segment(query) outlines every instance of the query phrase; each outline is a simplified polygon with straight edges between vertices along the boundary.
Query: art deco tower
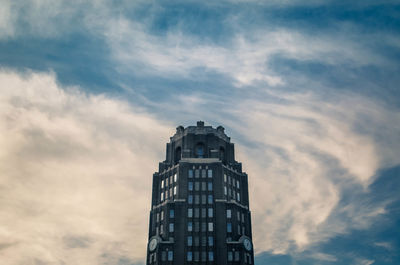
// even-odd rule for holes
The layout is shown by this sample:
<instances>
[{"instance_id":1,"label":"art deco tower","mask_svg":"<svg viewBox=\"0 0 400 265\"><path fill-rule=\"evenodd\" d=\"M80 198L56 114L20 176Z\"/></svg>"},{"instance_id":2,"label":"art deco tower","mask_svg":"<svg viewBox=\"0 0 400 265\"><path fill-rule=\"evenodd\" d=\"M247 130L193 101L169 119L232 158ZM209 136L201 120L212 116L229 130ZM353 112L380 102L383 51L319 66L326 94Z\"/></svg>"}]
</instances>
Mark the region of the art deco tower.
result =
<instances>
[{"instance_id":1,"label":"art deco tower","mask_svg":"<svg viewBox=\"0 0 400 265\"><path fill-rule=\"evenodd\" d=\"M204 126L204 122L199 121L196 126L190 126L186 128L179 126L175 134L166 145L166 161L159 163L159 171L153 174L152 201L150 214L149 239L146 263L159 265L210 264L218 265L235 264L254 264L250 209L249 211L248 176L242 170L241 164L234 160L234 144L230 142L230 138L224 133L224 129L221 125L215 129L210 126Z\"/></svg>"}]
</instances>

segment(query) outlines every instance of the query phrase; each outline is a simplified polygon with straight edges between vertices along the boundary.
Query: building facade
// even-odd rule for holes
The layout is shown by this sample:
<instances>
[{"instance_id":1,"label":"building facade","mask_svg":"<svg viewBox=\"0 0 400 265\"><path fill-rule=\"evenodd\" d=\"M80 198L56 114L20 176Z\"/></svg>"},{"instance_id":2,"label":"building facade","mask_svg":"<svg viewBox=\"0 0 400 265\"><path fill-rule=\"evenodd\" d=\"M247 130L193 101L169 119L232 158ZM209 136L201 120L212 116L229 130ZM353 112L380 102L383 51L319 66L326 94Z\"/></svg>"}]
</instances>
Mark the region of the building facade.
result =
<instances>
[{"instance_id":1,"label":"building facade","mask_svg":"<svg viewBox=\"0 0 400 265\"><path fill-rule=\"evenodd\" d=\"M242 171L241 163L235 162L234 149L234 144L230 142L230 138L226 135L222 126L215 128L204 126L203 122L199 121L196 126L190 126L186 128L179 126L174 136L171 137L166 149L166 161L159 163L159 171L153 174L152 198L149 225L149 233L146 264L159 265L212 264L216 265L237 264L254 264L251 223L251 216L249 208L248 183L248 175Z\"/></svg>"}]
</instances>

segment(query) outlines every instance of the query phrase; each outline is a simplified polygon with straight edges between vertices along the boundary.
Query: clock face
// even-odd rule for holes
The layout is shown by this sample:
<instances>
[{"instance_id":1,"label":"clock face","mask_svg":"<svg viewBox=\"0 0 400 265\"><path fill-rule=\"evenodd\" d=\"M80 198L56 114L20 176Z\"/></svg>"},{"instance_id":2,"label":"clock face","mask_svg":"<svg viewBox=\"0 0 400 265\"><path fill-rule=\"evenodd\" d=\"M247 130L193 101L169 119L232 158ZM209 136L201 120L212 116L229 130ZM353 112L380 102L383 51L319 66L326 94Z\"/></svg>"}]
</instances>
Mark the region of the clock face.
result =
<instances>
[{"instance_id":1,"label":"clock face","mask_svg":"<svg viewBox=\"0 0 400 265\"><path fill-rule=\"evenodd\" d=\"M151 252L155 250L157 246L158 241L156 240L158 239L154 238L149 242L149 251Z\"/></svg>"},{"instance_id":2,"label":"clock face","mask_svg":"<svg viewBox=\"0 0 400 265\"><path fill-rule=\"evenodd\" d=\"M245 238L247 239L244 239L243 243L245 248L247 251L251 251L252 247L252 244L249 239Z\"/></svg>"}]
</instances>

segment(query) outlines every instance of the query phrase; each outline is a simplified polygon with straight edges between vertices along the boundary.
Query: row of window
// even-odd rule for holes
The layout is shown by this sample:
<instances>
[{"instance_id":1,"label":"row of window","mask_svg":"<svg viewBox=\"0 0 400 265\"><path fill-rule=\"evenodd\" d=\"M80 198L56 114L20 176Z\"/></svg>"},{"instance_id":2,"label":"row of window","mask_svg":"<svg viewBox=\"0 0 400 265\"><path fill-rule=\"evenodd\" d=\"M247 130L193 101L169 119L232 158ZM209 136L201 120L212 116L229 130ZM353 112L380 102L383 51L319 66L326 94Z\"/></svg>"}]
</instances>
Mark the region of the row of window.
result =
<instances>
[{"instance_id":1,"label":"row of window","mask_svg":"<svg viewBox=\"0 0 400 265\"><path fill-rule=\"evenodd\" d=\"M200 252L198 251L193 251L195 252L189 251L187 253L187 261L193 261L198 262L200 257ZM206 260L207 262L207 256L208 256L208 261L214 261L214 252L209 250L208 255L207 254L208 253L204 251L202 252L201 253L201 261L205 262Z\"/></svg>"},{"instance_id":2,"label":"row of window","mask_svg":"<svg viewBox=\"0 0 400 265\"><path fill-rule=\"evenodd\" d=\"M187 261L193 261L197 262L200 261L200 257L202 262L209 261L214 261L214 252L212 251L201 251L203 252L195 251L188 251L187 254ZM173 261L173 252L174 251L171 250L167 251L162 251L161 254L161 261ZM228 261L236 261L236 262L240 261L240 253L238 252L228 251L227 256ZM252 263L251 255L245 252L243 257L246 264L252 264ZM157 257L156 253L154 253L149 256L150 262L151 263L155 263L157 259Z\"/></svg>"},{"instance_id":3,"label":"row of window","mask_svg":"<svg viewBox=\"0 0 400 265\"><path fill-rule=\"evenodd\" d=\"M213 196L212 194L206 195L204 194L200 196L201 195L193 195L189 194L188 197L188 204L200 204L200 198L201 200L201 204L212 204L213 202Z\"/></svg>"},{"instance_id":4,"label":"row of window","mask_svg":"<svg viewBox=\"0 0 400 265\"><path fill-rule=\"evenodd\" d=\"M240 261L240 252L234 251L228 251L228 261ZM244 253L244 255L243 257L246 264L252 264L251 255L248 253Z\"/></svg>"},{"instance_id":5,"label":"row of window","mask_svg":"<svg viewBox=\"0 0 400 265\"><path fill-rule=\"evenodd\" d=\"M173 261L173 251L162 251L161 254L161 260L164 261ZM157 253L151 253L149 257L149 263L155 263L157 260Z\"/></svg>"},{"instance_id":6,"label":"row of window","mask_svg":"<svg viewBox=\"0 0 400 265\"><path fill-rule=\"evenodd\" d=\"M230 184L228 185L232 185L235 188L239 189L240 188L240 184L239 180L235 180L235 178L228 175L224 174L224 182Z\"/></svg>"},{"instance_id":7,"label":"row of window","mask_svg":"<svg viewBox=\"0 0 400 265\"><path fill-rule=\"evenodd\" d=\"M245 216L244 218L244 213L240 213L239 211L235 212L237 213L237 221L240 222L240 221L244 222ZM232 211L231 209L227 209L226 211L226 215L227 219L231 219L232 217Z\"/></svg>"},{"instance_id":8,"label":"row of window","mask_svg":"<svg viewBox=\"0 0 400 265\"><path fill-rule=\"evenodd\" d=\"M191 222L191 221L187 223L187 231L190 232L200 232L200 222ZM201 225L201 231L204 232L212 232L214 231L214 226L213 222L202 222Z\"/></svg>"},{"instance_id":9,"label":"row of window","mask_svg":"<svg viewBox=\"0 0 400 265\"><path fill-rule=\"evenodd\" d=\"M212 191L213 189L213 183L211 182L195 182L189 181L188 184L188 190L191 191L195 190L196 191L200 191L200 184L201 186L201 190L204 191Z\"/></svg>"},{"instance_id":10,"label":"row of window","mask_svg":"<svg viewBox=\"0 0 400 265\"><path fill-rule=\"evenodd\" d=\"M198 169L192 170L194 169L189 169L188 174L188 178L207 178L211 178L213 177L213 173L211 169L205 170L207 169Z\"/></svg>"},{"instance_id":11,"label":"row of window","mask_svg":"<svg viewBox=\"0 0 400 265\"><path fill-rule=\"evenodd\" d=\"M161 191L160 198L161 203L163 201L165 200L163 199L168 200L170 197L171 199L173 195L176 196L177 194L177 186L173 186L175 187L168 189L170 190Z\"/></svg>"},{"instance_id":12,"label":"row of window","mask_svg":"<svg viewBox=\"0 0 400 265\"><path fill-rule=\"evenodd\" d=\"M224 195L230 197L228 198L233 198L233 199L238 201L239 202L241 201L240 196L240 192L234 192L236 191L230 188L227 188L227 186L224 186Z\"/></svg>"},{"instance_id":13,"label":"row of window","mask_svg":"<svg viewBox=\"0 0 400 265\"><path fill-rule=\"evenodd\" d=\"M207 208L200 208L202 209L196 208L188 208L187 218L200 218L200 212L201 214L201 218L206 218L208 212L208 217L211 218L213 217L213 208L208 208L208 211Z\"/></svg>"},{"instance_id":14,"label":"row of window","mask_svg":"<svg viewBox=\"0 0 400 265\"><path fill-rule=\"evenodd\" d=\"M161 189L165 188L164 187L164 186L167 187L170 185L172 185L174 181L176 184L177 180L177 176L176 172L173 176L167 177L165 179L161 180Z\"/></svg>"},{"instance_id":15,"label":"row of window","mask_svg":"<svg viewBox=\"0 0 400 265\"><path fill-rule=\"evenodd\" d=\"M156 222L160 222L158 221L162 220L160 221L164 220L164 210L161 210L160 212L156 214ZM170 209L169 212L169 217L171 218L175 218L174 209Z\"/></svg>"},{"instance_id":16,"label":"row of window","mask_svg":"<svg viewBox=\"0 0 400 265\"><path fill-rule=\"evenodd\" d=\"M241 226L239 223L237 226L237 234L240 235L245 235L245 226ZM232 223L228 222L227 225L227 233L232 233Z\"/></svg>"},{"instance_id":17,"label":"row of window","mask_svg":"<svg viewBox=\"0 0 400 265\"><path fill-rule=\"evenodd\" d=\"M188 236L187 239L187 246L191 247L193 246L197 247L200 246L200 237L198 236ZM213 236L202 236L201 239L201 246L206 247L204 246L208 246L210 247L214 246L214 240Z\"/></svg>"}]
</instances>

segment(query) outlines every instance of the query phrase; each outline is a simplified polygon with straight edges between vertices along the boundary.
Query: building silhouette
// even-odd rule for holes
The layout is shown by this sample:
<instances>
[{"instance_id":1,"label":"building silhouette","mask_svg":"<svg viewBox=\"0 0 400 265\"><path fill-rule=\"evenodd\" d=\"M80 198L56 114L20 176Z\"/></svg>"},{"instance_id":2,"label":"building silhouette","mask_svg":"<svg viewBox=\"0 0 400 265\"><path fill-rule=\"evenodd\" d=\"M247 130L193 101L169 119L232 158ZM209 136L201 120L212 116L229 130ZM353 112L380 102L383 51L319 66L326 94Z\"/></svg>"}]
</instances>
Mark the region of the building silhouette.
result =
<instances>
[{"instance_id":1,"label":"building silhouette","mask_svg":"<svg viewBox=\"0 0 400 265\"><path fill-rule=\"evenodd\" d=\"M166 150L166 160L159 163L159 171L153 174L152 197L149 226L149 237L146 264L176 265L193 264L212 264L216 265L235 264L254 264L254 259L252 241L251 218L249 207L248 184L248 175L242 171L241 163L235 161L234 152L234 144L230 142L230 138L226 135L222 126L215 128L204 126L204 122L199 121L196 126L190 126L186 128L179 126L167 145Z\"/></svg>"}]
</instances>

